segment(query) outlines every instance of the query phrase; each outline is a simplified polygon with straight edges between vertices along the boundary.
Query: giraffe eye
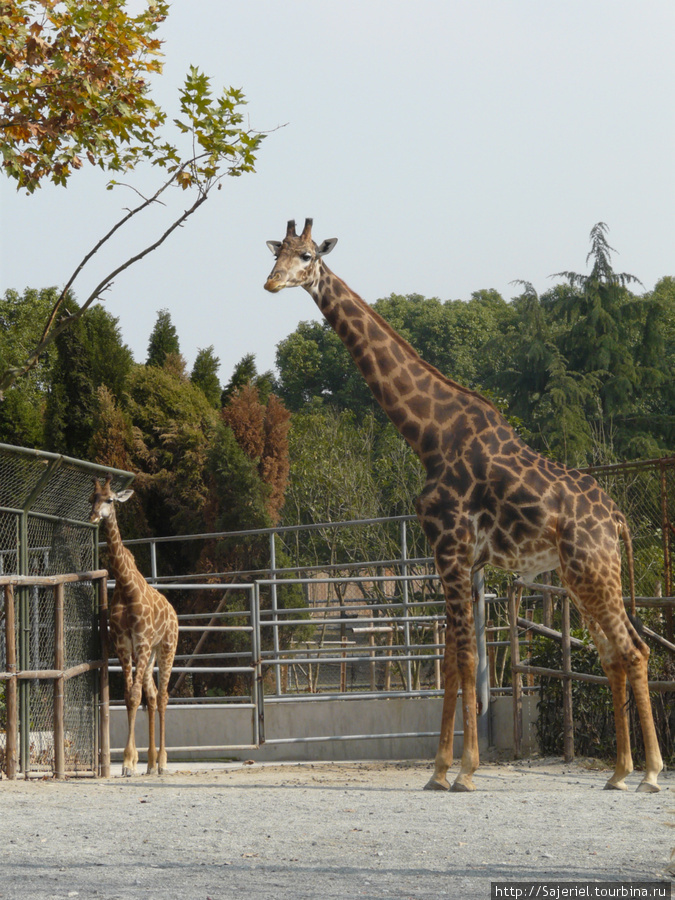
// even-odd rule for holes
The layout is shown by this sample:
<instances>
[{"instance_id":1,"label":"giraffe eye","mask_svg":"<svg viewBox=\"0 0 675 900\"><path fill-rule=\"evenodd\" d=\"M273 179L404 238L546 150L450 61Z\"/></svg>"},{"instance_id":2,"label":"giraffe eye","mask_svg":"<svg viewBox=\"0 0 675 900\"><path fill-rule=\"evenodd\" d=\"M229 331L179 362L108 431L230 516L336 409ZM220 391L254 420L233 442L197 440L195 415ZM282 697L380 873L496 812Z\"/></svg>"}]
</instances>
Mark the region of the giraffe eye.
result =
<instances>
[{"instance_id":1,"label":"giraffe eye","mask_svg":"<svg viewBox=\"0 0 675 900\"><path fill-rule=\"evenodd\" d=\"M312 260L312 255L310 252L306 252L302 254L301 255L301 259L306 262L308 262Z\"/></svg>"}]
</instances>

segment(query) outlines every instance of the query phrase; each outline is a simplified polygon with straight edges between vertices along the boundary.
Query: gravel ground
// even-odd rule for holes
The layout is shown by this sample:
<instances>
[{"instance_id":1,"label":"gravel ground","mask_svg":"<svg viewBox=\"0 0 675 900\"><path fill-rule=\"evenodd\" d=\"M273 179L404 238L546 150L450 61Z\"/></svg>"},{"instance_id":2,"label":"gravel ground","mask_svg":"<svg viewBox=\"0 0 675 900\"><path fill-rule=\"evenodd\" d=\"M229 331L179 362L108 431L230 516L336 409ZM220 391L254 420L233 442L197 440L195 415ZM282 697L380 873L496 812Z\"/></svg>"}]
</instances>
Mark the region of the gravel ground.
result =
<instances>
[{"instance_id":1,"label":"gravel ground","mask_svg":"<svg viewBox=\"0 0 675 900\"><path fill-rule=\"evenodd\" d=\"M421 791L431 771L430 762L403 764L361 763L263 765L173 766L169 775L128 779L1 782L2 834L0 854L0 899L43 900L75 897L111 900L195 900L333 898L490 898L490 882L669 881L670 854L675 842L675 775L662 774L660 794L602 792L607 770L579 761L570 765L551 759L483 765L475 777L478 790L470 795ZM634 773L631 788L640 781Z\"/></svg>"}]
</instances>

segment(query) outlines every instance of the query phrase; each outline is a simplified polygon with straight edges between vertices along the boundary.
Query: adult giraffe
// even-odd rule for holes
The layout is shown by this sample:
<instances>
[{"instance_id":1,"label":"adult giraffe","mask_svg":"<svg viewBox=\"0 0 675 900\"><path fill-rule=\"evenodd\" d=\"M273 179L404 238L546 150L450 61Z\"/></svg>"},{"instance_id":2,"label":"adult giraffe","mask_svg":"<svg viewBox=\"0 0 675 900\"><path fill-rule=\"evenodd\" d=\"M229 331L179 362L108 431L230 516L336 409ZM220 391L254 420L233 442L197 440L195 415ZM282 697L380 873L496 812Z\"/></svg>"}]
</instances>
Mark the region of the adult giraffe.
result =
<instances>
[{"instance_id":1,"label":"adult giraffe","mask_svg":"<svg viewBox=\"0 0 675 900\"><path fill-rule=\"evenodd\" d=\"M471 597L472 573L489 563L530 579L555 568L588 625L612 690L617 740L616 767L605 788L626 789L625 777L633 770L626 705L626 676L635 695L644 739L647 768L638 790L658 792L657 777L663 766L652 716L647 677L649 651L625 612L621 583L621 538L625 540L632 580L633 562L629 531L623 514L590 476L542 457L525 444L490 401L444 376L428 363L370 307L325 265L324 256L334 249L336 238L317 245L311 237L312 220L308 218L300 236L290 220L284 242L267 242L277 259L264 287L273 294L286 287L301 286L309 292L326 319L344 343L379 404L421 460L428 478L416 505L417 516L433 550L446 601L445 689L439 747L428 789L450 789L446 776L452 763L454 723L458 688L462 691L464 745L460 769L451 789L465 791L475 790L472 777L479 764L476 707L476 648Z\"/></svg>"},{"instance_id":2,"label":"adult giraffe","mask_svg":"<svg viewBox=\"0 0 675 900\"><path fill-rule=\"evenodd\" d=\"M132 553L123 545L115 512L115 503L127 501L133 494L133 490L113 492L109 474L103 486L94 477L94 490L89 500L92 504L90 523L105 522L110 569L116 583L110 608L110 631L123 672L128 723L128 737L124 752L122 775L127 776L135 775L138 757L135 741L135 720L144 689L146 696L148 719L148 757L147 774L163 773L166 769L165 715L168 699L168 686L178 639L178 619L175 611L167 599L148 583L137 567ZM159 712L159 755L155 744L155 711ZM159 669L159 690L155 685L153 671L155 658Z\"/></svg>"}]
</instances>

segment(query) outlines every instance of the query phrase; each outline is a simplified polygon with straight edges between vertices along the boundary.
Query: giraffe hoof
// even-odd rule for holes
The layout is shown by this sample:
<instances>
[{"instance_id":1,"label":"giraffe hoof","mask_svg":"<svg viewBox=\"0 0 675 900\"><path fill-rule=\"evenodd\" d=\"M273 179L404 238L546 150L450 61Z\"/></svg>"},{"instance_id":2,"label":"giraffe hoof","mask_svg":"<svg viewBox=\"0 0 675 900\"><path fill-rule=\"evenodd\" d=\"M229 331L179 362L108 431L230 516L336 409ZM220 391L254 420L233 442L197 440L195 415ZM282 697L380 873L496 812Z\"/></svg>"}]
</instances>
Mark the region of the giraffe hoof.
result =
<instances>
[{"instance_id":1,"label":"giraffe hoof","mask_svg":"<svg viewBox=\"0 0 675 900\"><path fill-rule=\"evenodd\" d=\"M642 781L638 786L636 790L638 792L644 792L653 793L660 792L660 788L658 784L652 783L653 782Z\"/></svg>"},{"instance_id":2,"label":"giraffe hoof","mask_svg":"<svg viewBox=\"0 0 675 900\"><path fill-rule=\"evenodd\" d=\"M454 792L472 792L476 790L476 786L470 778L459 776L453 784L451 790Z\"/></svg>"},{"instance_id":3,"label":"giraffe hoof","mask_svg":"<svg viewBox=\"0 0 675 900\"><path fill-rule=\"evenodd\" d=\"M122 777L131 777L135 774L135 770L129 767L125 766L123 766L122 773Z\"/></svg>"},{"instance_id":4,"label":"giraffe hoof","mask_svg":"<svg viewBox=\"0 0 675 900\"><path fill-rule=\"evenodd\" d=\"M626 791L627 787L624 781L622 780L615 783L610 780L604 785L604 790L611 790Z\"/></svg>"},{"instance_id":5,"label":"giraffe hoof","mask_svg":"<svg viewBox=\"0 0 675 900\"><path fill-rule=\"evenodd\" d=\"M450 791L450 785L448 781L444 779L442 781L436 780L433 776L427 783L424 787L424 790L433 791Z\"/></svg>"},{"instance_id":6,"label":"giraffe hoof","mask_svg":"<svg viewBox=\"0 0 675 900\"><path fill-rule=\"evenodd\" d=\"M158 773L158 771L157 766L148 766L146 773L146 775L153 775Z\"/></svg>"}]
</instances>

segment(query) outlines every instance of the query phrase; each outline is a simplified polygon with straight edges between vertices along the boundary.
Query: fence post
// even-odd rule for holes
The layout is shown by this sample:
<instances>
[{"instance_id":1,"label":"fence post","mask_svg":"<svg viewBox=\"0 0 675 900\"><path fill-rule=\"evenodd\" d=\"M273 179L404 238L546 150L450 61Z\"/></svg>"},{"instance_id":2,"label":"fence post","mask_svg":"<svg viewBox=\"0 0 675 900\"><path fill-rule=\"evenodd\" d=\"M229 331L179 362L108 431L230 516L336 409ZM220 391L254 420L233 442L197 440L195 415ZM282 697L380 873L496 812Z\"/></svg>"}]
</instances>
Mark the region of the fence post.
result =
<instances>
[{"instance_id":1,"label":"fence post","mask_svg":"<svg viewBox=\"0 0 675 900\"><path fill-rule=\"evenodd\" d=\"M276 575L276 562L275 533L273 530L270 535L270 578L272 582L270 586L270 592L272 616L272 632L274 652L274 658L280 660L280 648L278 618L278 605ZM281 675L280 666L275 666L275 692L277 697L282 695Z\"/></svg>"},{"instance_id":2,"label":"fence post","mask_svg":"<svg viewBox=\"0 0 675 900\"><path fill-rule=\"evenodd\" d=\"M5 598L5 622L6 656L7 671L12 677L6 682L6 774L8 779L15 779L17 770L17 680L15 614L14 588L9 584L4 588Z\"/></svg>"},{"instance_id":3,"label":"fence post","mask_svg":"<svg viewBox=\"0 0 675 900\"><path fill-rule=\"evenodd\" d=\"M264 687L261 654L260 584L256 581L250 596L250 619L252 628L251 647L253 672L252 679L252 699L255 705L254 714L254 725L253 732L254 742L258 747L265 742L264 719Z\"/></svg>"},{"instance_id":4,"label":"fence post","mask_svg":"<svg viewBox=\"0 0 675 900\"><path fill-rule=\"evenodd\" d=\"M664 569L664 577L665 583L664 588L665 596L671 596L672 589L670 549L671 529L668 513L668 505L666 471L663 460L659 462L660 472L661 516L662 520L661 526L663 545ZM665 622L666 638L672 642L674 638L673 608L668 606L663 612Z\"/></svg>"},{"instance_id":5,"label":"fence post","mask_svg":"<svg viewBox=\"0 0 675 900\"><path fill-rule=\"evenodd\" d=\"M508 591L509 625L512 673L513 723L514 751L514 758L521 758L522 754L522 682L521 673L515 669L520 663L517 622L521 588L517 594L514 586L510 585Z\"/></svg>"},{"instance_id":6,"label":"fence post","mask_svg":"<svg viewBox=\"0 0 675 900\"><path fill-rule=\"evenodd\" d=\"M403 622L404 642L407 649L410 645L409 602L407 573L408 575L407 560L407 536L406 521L402 519L401 524L400 540L401 542L401 573L404 577L402 581L402 601L404 617ZM412 691L412 673L411 660L408 658L406 662L406 690ZM409 648L405 655L410 656Z\"/></svg>"},{"instance_id":7,"label":"fence post","mask_svg":"<svg viewBox=\"0 0 675 900\"><path fill-rule=\"evenodd\" d=\"M572 688L572 680L570 676L572 671L571 660L570 619L569 595L564 594L562 600L562 667L564 676L563 681L563 715L564 737L564 762L570 762L575 757L574 742Z\"/></svg>"},{"instance_id":8,"label":"fence post","mask_svg":"<svg viewBox=\"0 0 675 900\"><path fill-rule=\"evenodd\" d=\"M108 610L107 587L107 575L99 579L99 625L102 665L99 678L100 691L99 700L100 707L99 712L99 771L100 777L110 777L110 742L109 719L109 678L108 661L109 657L108 634Z\"/></svg>"},{"instance_id":9,"label":"fence post","mask_svg":"<svg viewBox=\"0 0 675 900\"><path fill-rule=\"evenodd\" d=\"M54 667L61 674L54 679L53 692L53 729L54 751L54 778L59 779L65 778L65 741L64 718L64 680L63 676L64 668L64 584L60 583L55 586L54 595L54 620L55 634Z\"/></svg>"},{"instance_id":10,"label":"fence post","mask_svg":"<svg viewBox=\"0 0 675 900\"><path fill-rule=\"evenodd\" d=\"M157 582L158 574L157 564L156 543L153 539L150 542L150 552L151 574L150 580L153 584Z\"/></svg>"}]
</instances>

